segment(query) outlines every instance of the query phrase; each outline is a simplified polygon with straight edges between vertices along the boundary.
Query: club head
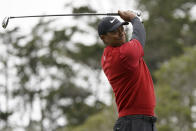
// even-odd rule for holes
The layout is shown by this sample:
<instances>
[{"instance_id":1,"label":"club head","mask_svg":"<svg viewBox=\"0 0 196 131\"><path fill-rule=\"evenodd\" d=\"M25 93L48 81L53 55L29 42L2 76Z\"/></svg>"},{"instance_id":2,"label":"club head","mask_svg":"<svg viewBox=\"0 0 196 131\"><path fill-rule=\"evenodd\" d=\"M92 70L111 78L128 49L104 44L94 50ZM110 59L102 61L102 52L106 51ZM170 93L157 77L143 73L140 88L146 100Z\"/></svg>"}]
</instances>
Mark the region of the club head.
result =
<instances>
[{"instance_id":1,"label":"club head","mask_svg":"<svg viewBox=\"0 0 196 131\"><path fill-rule=\"evenodd\" d=\"M9 17L5 17L3 20L2 25L3 28L5 29L7 26L9 22L10 17L9 19Z\"/></svg>"}]
</instances>

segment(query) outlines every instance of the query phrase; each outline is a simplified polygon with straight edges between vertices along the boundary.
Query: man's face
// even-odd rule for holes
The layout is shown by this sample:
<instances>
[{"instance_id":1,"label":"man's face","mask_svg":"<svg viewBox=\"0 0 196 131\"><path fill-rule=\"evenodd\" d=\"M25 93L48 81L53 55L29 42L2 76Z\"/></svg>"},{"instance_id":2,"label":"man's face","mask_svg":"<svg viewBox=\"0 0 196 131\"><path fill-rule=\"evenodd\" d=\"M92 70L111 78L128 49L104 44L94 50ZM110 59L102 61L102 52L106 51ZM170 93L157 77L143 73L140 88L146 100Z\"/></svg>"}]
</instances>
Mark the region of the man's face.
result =
<instances>
[{"instance_id":1,"label":"man's face","mask_svg":"<svg viewBox=\"0 0 196 131\"><path fill-rule=\"evenodd\" d=\"M100 36L102 40L103 40L106 45L113 46L115 47L120 46L126 42L125 33L123 26L122 25L115 30L111 32L108 32L104 35L102 35Z\"/></svg>"}]
</instances>

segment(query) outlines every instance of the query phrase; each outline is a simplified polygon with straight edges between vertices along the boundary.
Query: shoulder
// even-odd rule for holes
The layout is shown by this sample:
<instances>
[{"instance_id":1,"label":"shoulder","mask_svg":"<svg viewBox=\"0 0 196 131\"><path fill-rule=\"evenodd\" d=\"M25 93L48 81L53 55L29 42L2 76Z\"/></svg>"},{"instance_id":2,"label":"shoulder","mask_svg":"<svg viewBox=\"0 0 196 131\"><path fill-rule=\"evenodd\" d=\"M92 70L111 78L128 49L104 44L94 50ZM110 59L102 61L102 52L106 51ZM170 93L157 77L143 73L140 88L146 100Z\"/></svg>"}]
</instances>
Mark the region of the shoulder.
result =
<instances>
[{"instance_id":1,"label":"shoulder","mask_svg":"<svg viewBox=\"0 0 196 131\"><path fill-rule=\"evenodd\" d=\"M120 53L126 55L139 55L137 54L143 55L143 48L140 43L137 39L133 39L128 42L124 44L120 47Z\"/></svg>"},{"instance_id":2,"label":"shoulder","mask_svg":"<svg viewBox=\"0 0 196 131\"><path fill-rule=\"evenodd\" d=\"M121 49L128 47L135 47L141 45L139 41L137 39L133 39L125 43L121 46Z\"/></svg>"}]
</instances>

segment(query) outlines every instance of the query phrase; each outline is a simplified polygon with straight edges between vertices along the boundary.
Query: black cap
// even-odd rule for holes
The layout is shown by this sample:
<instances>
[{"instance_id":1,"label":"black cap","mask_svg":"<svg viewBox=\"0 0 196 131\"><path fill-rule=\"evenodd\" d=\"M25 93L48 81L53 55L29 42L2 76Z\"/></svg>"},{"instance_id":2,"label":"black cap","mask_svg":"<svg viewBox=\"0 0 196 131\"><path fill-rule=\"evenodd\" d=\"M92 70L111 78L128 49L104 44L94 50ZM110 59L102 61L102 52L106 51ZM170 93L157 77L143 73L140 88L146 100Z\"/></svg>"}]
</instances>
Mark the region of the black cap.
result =
<instances>
[{"instance_id":1,"label":"black cap","mask_svg":"<svg viewBox=\"0 0 196 131\"><path fill-rule=\"evenodd\" d=\"M120 22L117 18L113 17L106 17L104 18L100 21L100 22L98 26L98 31L99 35L103 35L107 33L108 32L114 31L116 29L120 26L123 25L127 25L130 23L126 22Z\"/></svg>"}]
</instances>

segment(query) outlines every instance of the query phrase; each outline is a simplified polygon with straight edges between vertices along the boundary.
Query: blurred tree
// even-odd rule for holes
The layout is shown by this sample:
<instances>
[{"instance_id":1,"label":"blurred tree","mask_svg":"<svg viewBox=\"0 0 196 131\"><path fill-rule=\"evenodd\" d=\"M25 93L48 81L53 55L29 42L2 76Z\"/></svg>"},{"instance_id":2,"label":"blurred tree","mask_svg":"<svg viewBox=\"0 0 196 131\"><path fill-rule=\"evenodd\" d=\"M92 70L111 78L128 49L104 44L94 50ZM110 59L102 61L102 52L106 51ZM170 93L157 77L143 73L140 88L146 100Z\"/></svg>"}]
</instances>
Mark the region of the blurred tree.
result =
<instances>
[{"instance_id":1,"label":"blurred tree","mask_svg":"<svg viewBox=\"0 0 196 131\"><path fill-rule=\"evenodd\" d=\"M95 113L99 111L104 107L103 103L99 101L95 101L94 105L89 105L85 102L87 98L91 95L91 92L75 84L77 81L73 80L76 76L75 72L73 68L74 63L70 58L66 56L68 48L67 47L73 34L81 31L76 27L67 27L57 31L52 32L47 25L51 22L44 22L40 21L31 31L32 37L27 41L25 45L21 46L20 43L14 43L14 46L17 50L15 55L19 57L23 62L17 65L17 73L19 77L19 83L18 87L22 87L17 89L15 95L19 95L23 97L26 103L29 108L30 112L34 109L33 104L37 99L41 102L41 109L42 117L41 122L44 126L44 121L48 121L48 125L40 129L45 130L49 128L54 131L57 127L67 124L67 126L71 126L81 124L86 120L88 116ZM45 35L52 35L51 40L44 40ZM30 116L29 127L33 121ZM58 121L64 121L63 124L59 125ZM48 81L50 84L45 83Z\"/></svg>"},{"instance_id":2,"label":"blurred tree","mask_svg":"<svg viewBox=\"0 0 196 131\"><path fill-rule=\"evenodd\" d=\"M82 125L74 127L66 127L62 129L58 129L57 131L112 131L114 124L116 119L114 115L114 111L112 106L106 108L101 112L96 114L88 118L88 120Z\"/></svg>"},{"instance_id":3,"label":"blurred tree","mask_svg":"<svg viewBox=\"0 0 196 131\"><path fill-rule=\"evenodd\" d=\"M97 25L99 20L98 18L94 18L90 17L91 18L86 19L83 17L74 17L77 19L82 19L79 21L83 21L88 27L90 31L84 30L81 32L84 36L84 34L88 36L88 35L93 33L95 38L95 42L93 42L89 45L85 45L87 44L81 41L77 43L75 43L77 50L68 50L68 53L65 55L67 55L77 62L81 63L93 69L93 70L97 70L100 71L101 69L100 63L101 59L101 56L103 51L104 45L99 42L99 40L97 32ZM89 7L85 6L82 6L78 8L73 8L73 13L86 13L86 12L90 13L94 13L97 11L95 11ZM97 36L97 39L96 37L95 36Z\"/></svg>"},{"instance_id":4,"label":"blurred tree","mask_svg":"<svg viewBox=\"0 0 196 131\"><path fill-rule=\"evenodd\" d=\"M157 106L156 111L159 119L158 120L158 125L159 131L192 131L196 130L193 125L196 121L196 111L194 110L193 110L196 104L195 98L196 84L195 78L196 76L196 69L195 71L196 63L196 59L195 61L196 53L196 48L195 45L192 49L190 48L186 49L184 54L181 56L172 58L170 61L164 63L161 67L155 74L157 81L156 87L157 97Z\"/></svg>"},{"instance_id":5,"label":"blurred tree","mask_svg":"<svg viewBox=\"0 0 196 131\"><path fill-rule=\"evenodd\" d=\"M148 19L144 22L147 34L147 43L145 49L145 54L146 52L145 58L148 63L149 67L152 71L159 68L160 64L174 56L177 56L183 53L183 48L188 46L189 47L193 45L195 45L196 37L194 37L196 32L196 21L193 21L191 17L190 12L192 8L196 4L195 0L176 0L171 2L170 0L139 0L138 3L140 9L144 11L148 14Z\"/></svg>"},{"instance_id":6,"label":"blurred tree","mask_svg":"<svg viewBox=\"0 0 196 131\"><path fill-rule=\"evenodd\" d=\"M14 28L13 30L7 31L7 33L0 33L0 41L1 49L2 49L0 53L0 75L1 79L0 84L1 89L0 92L1 99L0 104L0 128L8 130L11 130L12 125L11 127L9 120L9 117L13 115L14 111L15 111L13 107L14 107L13 104L9 104L14 100L12 100L13 98L12 94L13 92L12 88L10 86L10 80L14 77L12 76L13 72L13 69L12 60L14 57L12 54L12 47L11 43L16 42L17 42L24 37L23 36L19 37L18 36L17 34L18 28Z\"/></svg>"},{"instance_id":7,"label":"blurred tree","mask_svg":"<svg viewBox=\"0 0 196 131\"><path fill-rule=\"evenodd\" d=\"M83 88L80 83L77 82L77 78L76 70L74 70L74 66L76 63L80 64L83 60L76 59L72 60L73 59L69 53L74 52L74 50L70 50L70 45L74 45L78 43L73 41L72 40L75 34L85 32L84 29L80 29L76 26L70 26L63 28L60 30L55 30L48 27L52 21L45 22L41 20L32 30L29 36L17 36L16 40L8 41L3 44L9 44L9 53L13 56L15 61L12 62L16 69L16 73L13 75L17 76L14 85L12 92L8 92L13 95L12 99L16 99L15 104L16 102L15 109L13 109L13 114L21 112L21 118L29 117L28 121L25 122L26 124L16 125L19 126L24 127L28 130L54 130L57 128L66 124L68 126L73 126L81 124L91 115L100 111L104 108L105 104L99 100L95 99L93 103L90 106L86 101L92 94L88 87ZM93 68L100 68L90 56L87 61L82 63L87 63ZM33 113L35 108L41 109L37 112L39 112L41 116L40 123L33 117ZM3 33L1 39L10 39L14 36L7 33ZM1 112L1 118L7 120L9 116L4 116L9 114L7 113ZM97 51L89 48L89 56L93 53L95 53L91 51ZM40 107L35 107L38 105L34 103L39 103ZM84 78L87 82L88 84L88 79ZM74 58L74 54L76 53L72 53Z\"/></svg>"}]
</instances>

